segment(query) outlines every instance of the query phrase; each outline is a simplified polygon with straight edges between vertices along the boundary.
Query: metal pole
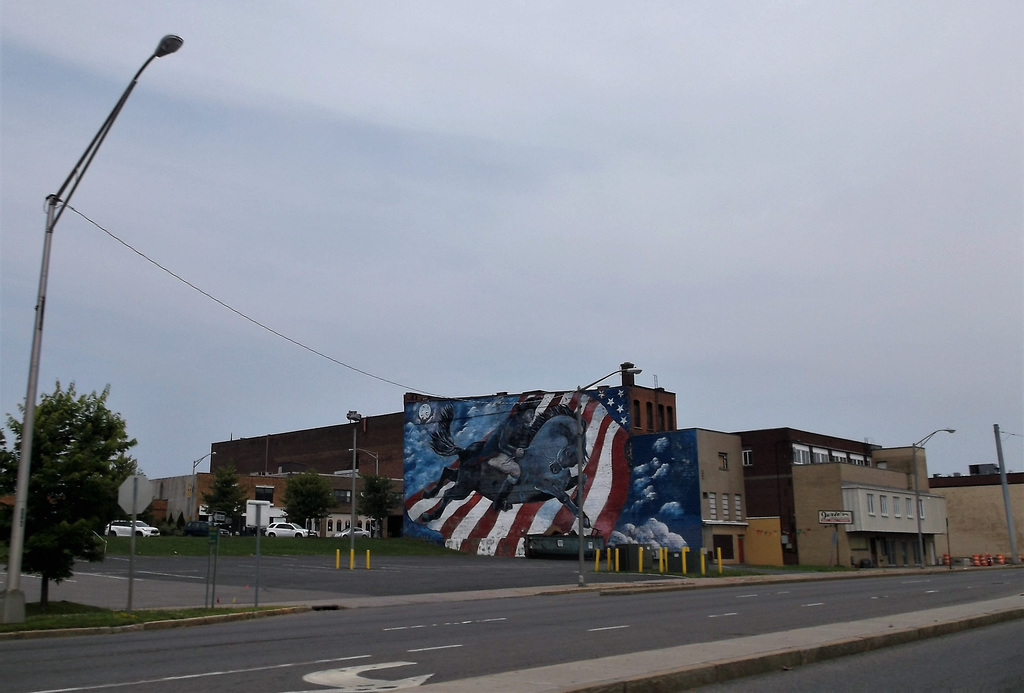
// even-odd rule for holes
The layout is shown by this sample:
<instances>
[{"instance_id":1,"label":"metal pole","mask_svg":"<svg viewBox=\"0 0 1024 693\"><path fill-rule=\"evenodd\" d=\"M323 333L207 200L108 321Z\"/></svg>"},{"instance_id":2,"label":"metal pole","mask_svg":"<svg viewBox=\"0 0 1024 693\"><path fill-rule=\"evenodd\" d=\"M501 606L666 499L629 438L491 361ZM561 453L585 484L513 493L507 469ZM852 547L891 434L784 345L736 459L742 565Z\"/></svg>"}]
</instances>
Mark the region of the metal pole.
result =
<instances>
[{"instance_id":1,"label":"metal pole","mask_svg":"<svg viewBox=\"0 0 1024 693\"><path fill-rule=\"evenodd\" d=\"M357 460L357 441L358 423L362 420L362 416L355 410L350 410L347 414L347 418L353 425L352 460L352 477L350 507L350 524L349 528L350 540L350 569L354 568L355 518L356 492Z\"/></svg>"},{"instance_id":2,"label":"metal pole","mask_svg":"<svg viewBox=\"0 0 1024 693\"><path fill-rule=\"evenodd\" d=\"M1015 528L1010 498L1001 442L1000 429L998 424L994 424L994 430L997 453L997 458L999 465L1002 490L1011 550L1011 559L1014 564L1020 564L1020 559L1018 556Z\"/></svg>"},{"instance_id":3,"label":"metal pole","mask_svg":"<svg viewBox=\"0 0 1024 693\"><path fill-rule=\"evenodd\" d=\"M261 504L256 502L256 570L254 600L254 608L258 608L259 604L260 570L261 546L260 538L261 532Z\"/></svg>"},{"instance_id":4,"label":"metal pole","mask_svg":"<svg viewBox=\"0 0 1024 693\"><path fill-rule=\"evenodd\" d=\"M138 475L133 475L132 480L132 507L131 520L130 543L129 572L127 606L127 612L131 614L133 607L134 558L136 547L136 534Z\"/></svg>"},{"instance_id":5,"label":"metal pole","mask_svg":"<svg viewBox=\"0 0 1024 693\"><path fill-rule=\"evenodd\" d=\"M47 215L42 262L35 314L20 452L8 555L7 584L0 611L0 623L19 623L25 621L25 598L20 586L20 576L23 559L24 541L37 389L52 235L56 224L142 73L154 58L162 57L178 50L184 41L179 37L170 35L163 38L155 51L140 68L57 193L47 197ZM67 197L60 199L66 190Z\"/></svg>"},{"instance_id":6,"label":"metal pole","mask_svg":"<svg viewBox=\"0 0 1024 693\"><path fill-rule=\"evenodd\" d=\"M577 445L577 459L578 471L576 495L577 511L578 573L578 586L583 588L586 584L584 575L583 524L584 483L585 457L585 449L584 440L586 433L583 421L583 391L577 390L577 424L578 428Z\"/></svg>"},{"instance_id":7,"label":"metal pole","mask_svg":"<svg viewBox=\"0 0 1024 693\"><path fill-rule=\"evenodd\" d=\"M917 539L918 551L916 567L923 567L924 555L923 534L921 517L922 511L922 507L920 498L919 477L917 462L917 445L913 445L913 454L912 458L914 477L914 488L915 494Z\"/></svg>"}]
</instances>

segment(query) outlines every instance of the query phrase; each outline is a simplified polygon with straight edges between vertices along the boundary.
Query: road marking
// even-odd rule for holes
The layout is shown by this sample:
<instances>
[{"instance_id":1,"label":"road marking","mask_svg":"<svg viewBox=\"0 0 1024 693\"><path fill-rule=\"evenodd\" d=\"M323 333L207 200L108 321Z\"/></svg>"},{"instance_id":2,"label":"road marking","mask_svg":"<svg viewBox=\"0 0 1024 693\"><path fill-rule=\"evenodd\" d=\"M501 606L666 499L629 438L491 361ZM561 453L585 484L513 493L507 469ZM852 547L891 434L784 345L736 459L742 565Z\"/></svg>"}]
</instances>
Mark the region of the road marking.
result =
<instances>
[{"instance_id":1,"label":"road marking","mask_svg":"<svg viewBox=\"0 0 1024 693\"><path fill-rule=\"evenodd\" d=\"M755 594L748 594L744 595L739 595L735 597L737 598L749 598L756 597L759 595Z\"/></svg>"},{"instance_id":2,"label":"road marking","mask_svg":"<svg viewBox=\"0 0 1024 693\"><path fill-rule=\"evenodd\" d=\"M371 654L314 660L304 662L298 662L263 666L241 669L227 670L140 680L129 682L123 682L35 691L32 693L71 693L77 691L84 691L134 687L144 685L209 677L230 675L297 667L370 658Z\"/></svg>"},{"instance_id":3,"label":"road marking","mask_svg":"<svg viewBox=\"0 0 1024 693\"><path fill-rule=\"evenodd\" d=\"M812 603L804 604L801 606L806 607L821 606L825 604L822 602L818 602L816 603Z\"/></svg>"},{"instance_id":4,"label":"road marking","mask_svg":"<svg viewBox=\"0 0 1024 693\"><path fill-rule=\"evenodd\" d=\"M424 652L438 650L450 649L459 648L463 646L462 644L454 644L450 645L436 646L430 647L410 649L406 651L410 653Z\"/></svg>"},{"instance_id":5,"label":"road marking","mask_svg":"<svg viewBox=\"0 0 1024 693\"><path fill-rule=\"evenodd\" d=\"M593 628L587 630L587 632L594 632L612 630L629 628L629 625L616 625L618 626L613 626Z\"/></svg>"},{"instance_id":6,"label":"road marking","mask_svg":"<svg viewBox=\"0 0 1024 693\"><path fill-rule=\"evenodd\" d=\"M729 613L719 614L714 614L708 615L708 618L714 618L723 617L734 616L738 615L738 612L727 612Z\"/></svg>"},{"instance_id":7,"label":"road marking","mask_svg":"<svg viewBox=\"0 0 1024 693\"><path fill-rule=\"evenodd\" d=\"M394 690L420 686L434 674L428 674L391 681L365 678L360 675L364 672L399 666L414 665L414 662L399 661L313 672L302 677L304 681L345 691L355 691L364 692Z\"/></svg>"},{"instance_id":8,"label":"road marking","mask_svg":"<svg viewBox=\"0 0 1024 693\"><path fill-rule=\"evenodd\" d=\"M469 625L477 623L491 623L505 621L508 619L504 617L496 617L485 619L438 623L390 627L382 629L383 632L387 632L416 629L447 626L452 626Z\"/></svg>"},{"instance_id":9,"label":"road marking","mask_svg":"<svg viewBox=\"0 0 1024 693\"><path fill-rule=\"evenodd\" d=\"M937 593L940 591L938 590L926 590L925 593L928 594Z\"/></svg>"}]
</instances>

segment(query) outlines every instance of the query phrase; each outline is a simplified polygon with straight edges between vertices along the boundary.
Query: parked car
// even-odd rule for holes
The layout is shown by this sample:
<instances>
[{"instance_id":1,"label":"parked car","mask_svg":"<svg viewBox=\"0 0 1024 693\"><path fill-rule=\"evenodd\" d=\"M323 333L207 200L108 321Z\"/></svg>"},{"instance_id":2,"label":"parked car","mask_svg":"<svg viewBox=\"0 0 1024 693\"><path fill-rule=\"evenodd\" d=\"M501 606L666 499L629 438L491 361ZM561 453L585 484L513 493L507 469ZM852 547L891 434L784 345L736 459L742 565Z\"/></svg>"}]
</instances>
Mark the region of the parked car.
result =
<instances>
[{"instance_id":1,"label":"parked car","mask_svg":"<svg viewBox=\"0 0 1024 693\"><path fill-rule=\"evenodd\" d=\"M354 536L357 538L369 538L371 534L367 531L357 527L354 531ZM347 528L339 532L333 534L333 538L348 538L351 530Z\"/></svg>"},{"instance_id":2,"label":"parked car","mask_svg":"<svg viewBox=\"0 0 1024 693\"><path fill-rule=\"evenodd\" d=\"M266 536L271 537L279 536L286 537L308 537L308 531L296 524L287 522L276 522L267 526L266 531Z\"/></svg>"},{"instance_id":3,"label":"parked car","mask_svg":"<svg viewBox=\"0 0 1024 693\"><path fill-rule=\"evenodd\" d=\"M210 523L205 521L191 521L186 523L183 529L183 536L194 536L209 537ZM223 526L219 526L219 534L223 536L230 535L230 531Z\"/></svg>"},{"instance_id":4,"label":"parked car","mask_svg":"<svg viewBox=\"0 0 1024 693\"><path fill-rule=\"evenodd\" d=\"M111 522L107 525L105 533L110 536L131 536L133 532L132 522L128 520L120 520ZM136 520L134 528L134 535L144 537L159 536L160 532L157 528L153 527L142 521Z\"/></svg>"}]
</instances>

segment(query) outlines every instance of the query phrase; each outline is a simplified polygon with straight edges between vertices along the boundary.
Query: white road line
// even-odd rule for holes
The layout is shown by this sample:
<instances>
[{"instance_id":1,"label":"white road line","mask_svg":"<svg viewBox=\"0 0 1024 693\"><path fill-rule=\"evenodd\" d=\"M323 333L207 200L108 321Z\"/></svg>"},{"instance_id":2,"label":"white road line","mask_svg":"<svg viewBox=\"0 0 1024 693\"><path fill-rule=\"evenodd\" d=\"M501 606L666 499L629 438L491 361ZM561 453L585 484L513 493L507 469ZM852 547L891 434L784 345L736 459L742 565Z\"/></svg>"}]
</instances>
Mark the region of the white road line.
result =
<instances>
[{"instance_id":1,"label":"white road line","mask_svg":"<svg viewBox=\"0 0 1024 693\"><path fill-rule=\"evenodd\" d=\"M410 653L424 652L438 650L448 649L459 648L463 646L462 644L454 644L450 645L438 646L410 649L406 651Z\"/></svg>"},{"instance_id":2,"label":"white road line","mask_svg":"<svg viewBox=\"0 0 1024 693\"><path fill-rule=\"evenodd\" d=\"M818 602L816 603L811 603L801 605L804 607L821 606L825 604L822 602Z\"/></svg>"},{"instance_id":3,"label":"white road line","mask_svg":"<svg viewBox=\"0 0 1024 693\"><path fill-rule=\"evenodd\" d=\"M629 625L616 625L618 626L601 627L588 629L587 633L588 632L594 632L621 629L629 628Z\"/></svg>"},{"instance_id":4,"label":"white road line","mask_svg":"<svg viewBox=\"0 0 1024 693\"><path fill-rule=\"evenodd\" d=\"M164 677L162 678L86 686L35 691L32 693L69 693L80 691L98 690L131 687L167 682L202 678L207 677L229 675L288 668L361 659L371 658L371 654L354 656L313 660L305 662L299 662L231 670L217 671L195 674Z\"/></svg>"},{"instance_id":5,"label":"white road line","mask_svg":"<svg viewBox=\"0 0 1024 693\"><path fill-rule=\"evenodd\" d=\"M729 613L719 614L714 614L708 615L708 618L716 618L721 617L734 616L738 615L738 612L727 612Z\"/></svg>"},{"instance_id":6,"label":"white road line","mask_svg":"<svg viewBox=\"0 0 1024 693\"><path fill-rule=\"evenodd\" d=\"M749 598L756 597L759 595L755 594L747 594L743 595L739 595L735 597L737 598Z\"/></svg>"}]
</instances>

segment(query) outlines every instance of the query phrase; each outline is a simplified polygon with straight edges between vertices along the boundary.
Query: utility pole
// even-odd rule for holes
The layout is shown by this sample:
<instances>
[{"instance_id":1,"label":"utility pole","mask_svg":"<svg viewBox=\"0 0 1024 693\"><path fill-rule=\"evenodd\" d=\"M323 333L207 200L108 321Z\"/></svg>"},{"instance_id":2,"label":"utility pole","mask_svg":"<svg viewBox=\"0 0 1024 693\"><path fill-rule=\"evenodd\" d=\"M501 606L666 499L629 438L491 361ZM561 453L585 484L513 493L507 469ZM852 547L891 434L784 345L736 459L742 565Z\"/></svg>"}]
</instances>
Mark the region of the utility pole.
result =
<instances>
[{"instance_id":1,"label":"utility pole","mask_svg":"<svg viewBox=\"0 0 1024 693\"><path fill-rule=\"evenodd\" d=\"M1014 564L1020 564L1021 562L1018 556L1015 529L1011 505L1001 442L1000 428L998 424L994 424L994 433L1001 480L1002 490L1011 550L1011 559Z\"/></svg>"}]
</instances>

